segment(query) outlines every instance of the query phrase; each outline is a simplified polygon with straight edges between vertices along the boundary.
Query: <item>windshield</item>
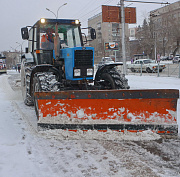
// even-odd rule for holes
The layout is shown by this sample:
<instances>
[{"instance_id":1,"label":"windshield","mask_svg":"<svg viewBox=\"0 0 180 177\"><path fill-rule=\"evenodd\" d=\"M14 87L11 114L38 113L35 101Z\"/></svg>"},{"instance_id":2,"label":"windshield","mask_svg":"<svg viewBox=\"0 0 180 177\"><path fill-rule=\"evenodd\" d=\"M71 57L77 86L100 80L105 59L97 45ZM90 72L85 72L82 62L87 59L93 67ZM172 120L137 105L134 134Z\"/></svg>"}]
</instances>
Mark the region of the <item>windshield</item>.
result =
<instances>
[{"instance_id":1,"label":"windshield","mask_svg":"<svg viewBox=\"0 0 180 177\"><path fill-rule=\"evenodd\" d=\"M58 25L59 42L60 48L76 47L80 47L81 45L81 41L79 33L79 29L78 26L72 25ZM55 24L41 24L40 27L40 48L43 49L53 50L54 48L55 29Z\"/></svg>"},{"instance_id":2,"label":"windshield","mask_svg":"<svg viewBox=\"0 0 180 177\"><path fill-rule=\"evenodd\" d=\"M152 63L154 62L151 60L144 60L144 62L145 64Z\"/></svg>"}]
</instances>

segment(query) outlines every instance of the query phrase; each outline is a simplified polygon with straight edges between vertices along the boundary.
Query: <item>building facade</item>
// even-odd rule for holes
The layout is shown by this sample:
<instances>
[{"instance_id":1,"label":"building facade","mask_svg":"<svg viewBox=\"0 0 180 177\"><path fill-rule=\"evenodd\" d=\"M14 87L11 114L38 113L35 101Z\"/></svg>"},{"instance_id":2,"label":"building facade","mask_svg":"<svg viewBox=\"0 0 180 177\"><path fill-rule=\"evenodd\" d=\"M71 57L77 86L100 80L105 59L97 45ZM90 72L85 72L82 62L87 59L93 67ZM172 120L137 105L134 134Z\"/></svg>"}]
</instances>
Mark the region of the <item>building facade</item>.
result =
<instances>
[{"instance_id":1,"label":"building facade","mask_svg":"<svg viewBox=\"0 0 180 177\"><path fill-rule=\"evenodd\" d=\"M6 55L6 65L7 69L11 69L16 67L18 63L21 63L21 52L17 51L12 52L10 51L6 51L2 52L5 57Z\"/></svg>"},{"instance_id":2,"label":"building facade","mask_svg":"<svg viewBox=\"0 0 180 177\"><path fill-rule=\"evenodd\" d=\"M122 61L121 39L122 33L122 28L120 23L116 23L102 22L102 13L100 13L88 19L88 27L91 27L95 29L96 31L96 39L92 41L89 42L90 46L94 47L95 51L95 61L96 63L100 61L102 57L107 57L111 56L116 57L116 61ZM128 24L125 24L125 28L126 44L126 55L129 56L129 49L128 51L129 45L129 37ZM118 44L118 50L114 51L115 50L106 50L105 47L105 43L113 43Z\"/></svg>"}]
</instances>

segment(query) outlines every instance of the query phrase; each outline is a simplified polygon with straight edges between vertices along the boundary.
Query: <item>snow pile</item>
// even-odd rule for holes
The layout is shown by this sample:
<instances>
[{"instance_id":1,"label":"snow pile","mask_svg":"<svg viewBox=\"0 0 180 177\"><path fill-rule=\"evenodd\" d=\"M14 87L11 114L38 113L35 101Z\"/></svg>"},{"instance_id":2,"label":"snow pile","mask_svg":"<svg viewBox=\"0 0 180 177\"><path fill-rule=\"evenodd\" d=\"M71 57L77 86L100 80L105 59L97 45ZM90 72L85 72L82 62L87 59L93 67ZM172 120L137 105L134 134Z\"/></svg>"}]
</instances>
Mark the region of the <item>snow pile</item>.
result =
<instances>
[{"instance_id":1,"label":"snow pile","mask_svg":"<svg viewBox=\"0 0 180 177\"><path fill-rule=\"evenodd\" d=\"M50 130L42 131L44 130L39 131L39 135L43 136L43 137L48 139L53 138L57 140L83 140L81 139L88 140L125 140L140 141L144 141L157 140L161 138L161 136L155 133L154 133L150 130L142 131L144 132L133 133L126 131L124 133L110 130L107 130L107 132L102 132L95 130L90 130L86 131L78 130L75 132L74 131L62 130L58 129L60 130Z\"/></svg>"}]
</instances>

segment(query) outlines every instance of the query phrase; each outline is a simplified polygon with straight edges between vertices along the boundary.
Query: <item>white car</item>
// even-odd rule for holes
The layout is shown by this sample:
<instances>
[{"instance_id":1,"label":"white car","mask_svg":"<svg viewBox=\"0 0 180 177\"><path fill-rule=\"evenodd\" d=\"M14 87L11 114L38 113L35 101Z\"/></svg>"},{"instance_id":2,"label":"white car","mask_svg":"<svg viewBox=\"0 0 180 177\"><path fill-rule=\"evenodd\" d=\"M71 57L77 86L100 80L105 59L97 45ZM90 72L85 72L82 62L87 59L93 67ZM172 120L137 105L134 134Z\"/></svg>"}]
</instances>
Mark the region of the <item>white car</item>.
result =
<instances>
[{"instance_id":1,"label":"white car","mask_svg":"<svg viewBox=\"0 0 180 177\"><path fill-rule=\"evenodd\" d=\"M146 72L150 73L153 72L157 72L158 70L158 63L155 63L155 61L151 59L137 59L139 60L135 60L132 64L127 64L127 68L131 70L133 72L140 72L141 70L142 67L142 72ZM160 64L159 62L159 72L162 72L163 69L165 69L165 65L164 64Z\"/></svg>"},{"instance_id":2,"label":"white car","mask_svg":"<svg viewBox=\"0 0 180 177\"><path fill-rule=\"evenodd\" d=\"M180 57L179 56L175 56L172 61L174 65L174 63L179 63L180 61Z\"/></svg>"},{"instance_id":3,"label":"white car","mask_svg":"<svg viewBox=\"0 0 180 177\"><path fill-rule=\"evenodd\" d=\"M106 64L111 64L115 62L109 57L103 57L101 61L99 62L98 67L99 67Z\"/></svg>"}]
</instances>

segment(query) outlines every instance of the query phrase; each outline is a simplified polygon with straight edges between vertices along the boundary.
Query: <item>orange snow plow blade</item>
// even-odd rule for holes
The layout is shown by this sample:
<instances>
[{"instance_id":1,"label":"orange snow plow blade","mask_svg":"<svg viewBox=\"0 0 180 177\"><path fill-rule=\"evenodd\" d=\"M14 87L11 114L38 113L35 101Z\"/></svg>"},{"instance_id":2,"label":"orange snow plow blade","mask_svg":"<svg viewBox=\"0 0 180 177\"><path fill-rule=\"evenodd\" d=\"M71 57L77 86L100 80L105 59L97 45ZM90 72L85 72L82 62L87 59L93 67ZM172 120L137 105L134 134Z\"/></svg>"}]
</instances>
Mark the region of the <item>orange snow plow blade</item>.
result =
<instances>
[{"instance_id":1,"label":"orange snow plow blade","mask_svg":"<svg viewBox=\"0 0 180 177\"><path fill-rule=\"evenodd\" d=\"M126 131L135 132L139 132L150 129L154 132L161 134L178 134L177 115L177 101L179 97L179 90L171 89L156 89L154 90L118 90L82 91L43 92L36 92L35 95L36 107L38 115L38 126L51 129L66 129L76 131L77 129L84 130L95 129L101 131L106 131L109 129L122 132Z\"/></svg>"}]
</instances>

